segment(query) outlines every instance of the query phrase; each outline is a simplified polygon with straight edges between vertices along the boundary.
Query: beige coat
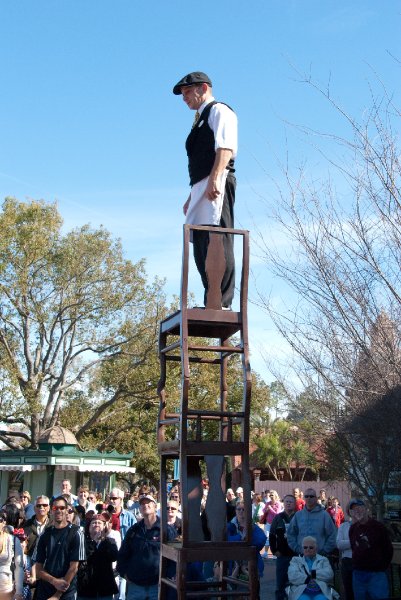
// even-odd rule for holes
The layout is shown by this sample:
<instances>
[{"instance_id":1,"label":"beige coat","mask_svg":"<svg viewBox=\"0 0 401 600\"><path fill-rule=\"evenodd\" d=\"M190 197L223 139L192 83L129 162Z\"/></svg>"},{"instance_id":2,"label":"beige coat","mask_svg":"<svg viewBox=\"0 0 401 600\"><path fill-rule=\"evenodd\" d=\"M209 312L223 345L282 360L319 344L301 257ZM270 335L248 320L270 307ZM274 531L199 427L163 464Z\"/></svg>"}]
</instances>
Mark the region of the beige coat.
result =
<instances>
[{"instance_id":1,"label":"beige coat","mask_svg":"<svg viewBox=\"0 0 401 600\"><path fill-rule=\"evenodd\" d=\"M310 573L310 570L304 557L293 557L290 563L288 571L288 577L290 585L287 591L289 600L297 600L305 590L306 586L305 580ZM316 581L324 595L330 600L340 597L338 594L331 586L333 582L334 575L328 559L325 557L317 554L312 567L316 572Z\"/></svg>"}]
</instances>

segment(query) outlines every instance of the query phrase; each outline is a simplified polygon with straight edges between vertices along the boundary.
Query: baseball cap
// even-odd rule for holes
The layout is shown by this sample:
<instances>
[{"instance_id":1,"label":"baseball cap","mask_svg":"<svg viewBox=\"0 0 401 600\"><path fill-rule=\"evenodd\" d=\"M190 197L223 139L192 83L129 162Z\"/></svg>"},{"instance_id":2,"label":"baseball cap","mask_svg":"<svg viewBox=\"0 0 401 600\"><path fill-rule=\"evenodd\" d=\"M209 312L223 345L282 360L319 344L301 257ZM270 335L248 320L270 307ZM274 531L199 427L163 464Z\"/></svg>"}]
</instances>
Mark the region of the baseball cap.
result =
<instances>
[{"instance_id":1,"label":"baseball cap","mask_svg":"<svg viewBox=\"0 0 401 600\"><path fill-rule=\"evenodd\" d=\"M359 499L352 499L349 504L349 509L351 509L355 506L365 506L365 502L363 500Z\"/></svg>"}]
</instances>

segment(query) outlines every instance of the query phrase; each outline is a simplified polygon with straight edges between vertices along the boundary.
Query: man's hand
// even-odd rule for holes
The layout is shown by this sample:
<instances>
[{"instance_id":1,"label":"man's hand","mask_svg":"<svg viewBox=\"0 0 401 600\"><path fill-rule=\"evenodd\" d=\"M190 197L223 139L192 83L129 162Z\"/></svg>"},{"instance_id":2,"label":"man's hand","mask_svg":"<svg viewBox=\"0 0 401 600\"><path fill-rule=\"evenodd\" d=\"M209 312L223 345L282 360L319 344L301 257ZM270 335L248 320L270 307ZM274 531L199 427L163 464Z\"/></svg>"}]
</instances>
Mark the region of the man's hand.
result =
<instances>
[{"instance_id":1,"label":"man's hand","mask_svg":"<svg viewBox=\"0 0 401 600\"><path fill-rule=\"evenodd\" d=\"M52 585L59 591L63 592L67 591L69 587L69 583L64 579L60 578L53 578L53 580Z\"/></svg>"},{"instance_id":2,"label":"man's hand","mask_svg":"<svg viewBox=\"0 0 401 600\"><path fill-rule=\"evenodd\" d=\"M217 186L217 181L213 178L210 175L208 181L207 185L206 192L205 192L208 199L208 200L213 201L219 196L220 192L220 191Z\"/></svg>"},{"instance_id":3,"label":"man's hand","mask_svg":"<svg viewBox=\"0 0 401 600\"><path fill-rule=\"evenodd\" d=\"M186 216L189 206L191 197L189 196L183 207L183 212L185 216Z\"/></svg>"}]
</instances>

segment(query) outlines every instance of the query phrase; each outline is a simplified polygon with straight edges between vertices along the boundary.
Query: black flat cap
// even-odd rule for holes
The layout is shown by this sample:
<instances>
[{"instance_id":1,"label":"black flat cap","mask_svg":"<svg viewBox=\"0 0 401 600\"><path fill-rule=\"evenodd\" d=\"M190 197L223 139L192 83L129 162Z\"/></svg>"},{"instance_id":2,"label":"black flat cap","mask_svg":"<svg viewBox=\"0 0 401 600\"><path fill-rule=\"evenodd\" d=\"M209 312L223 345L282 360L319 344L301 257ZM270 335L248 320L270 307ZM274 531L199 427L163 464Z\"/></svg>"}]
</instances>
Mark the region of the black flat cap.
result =
<instances>
[{"instance_id":1,"label":"black flat cap","mask_svg":"<svg viewBox=\"0 0 401 600\"><path fill-rule=\"evenodd\" d=\"M174 86L173 91L175 95L181 95L181 86L189 86L197 84L206 83L212 87L212 82L206 74L202 72L192 72L185 76Z\"/></svg>"}]
</instances>

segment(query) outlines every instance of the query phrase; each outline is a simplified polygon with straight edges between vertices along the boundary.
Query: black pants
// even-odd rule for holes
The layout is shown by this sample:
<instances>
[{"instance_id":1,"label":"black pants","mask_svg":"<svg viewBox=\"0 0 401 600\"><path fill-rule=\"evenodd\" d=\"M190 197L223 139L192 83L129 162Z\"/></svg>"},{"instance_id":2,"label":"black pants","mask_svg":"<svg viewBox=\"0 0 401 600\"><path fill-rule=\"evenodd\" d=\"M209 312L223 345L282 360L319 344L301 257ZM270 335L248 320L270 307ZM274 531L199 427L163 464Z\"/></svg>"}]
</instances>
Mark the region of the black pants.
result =
<instances>
[{"instance_id":1,"label":"black pants","mask_svg":"<svg viewBox=\"0 0 401 600\"><path fill-rule=\"evenodd\" d=\"M222 307L231 307L234 295L235 281L235 264L233 244L233 235L229 234L223 234L223 243L225 255L226 266L221 285L222 299ZM205 291L204 298L205 307L207 302L208 282L205 267L207 253L209 241L209 233L204 231L193 231L193 246L195 263L200 274ZM236 182L235 176L231 173L229 173L226 180L221 218L219 227L234 228L234 209Z\"/></svg>"},{"instance_id":2,"label":"black pants","mask_svg":"<svg viewBox=\"0 0 401 600\"><path fill-rule=\"evenodd\" d=\"M353 576L352 559L347 557L341 559L340 568L341 576L344 588L345 600L354 600L353 587Z\"/></svg>"}]
</instances>

